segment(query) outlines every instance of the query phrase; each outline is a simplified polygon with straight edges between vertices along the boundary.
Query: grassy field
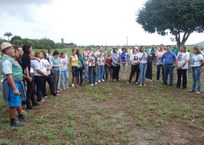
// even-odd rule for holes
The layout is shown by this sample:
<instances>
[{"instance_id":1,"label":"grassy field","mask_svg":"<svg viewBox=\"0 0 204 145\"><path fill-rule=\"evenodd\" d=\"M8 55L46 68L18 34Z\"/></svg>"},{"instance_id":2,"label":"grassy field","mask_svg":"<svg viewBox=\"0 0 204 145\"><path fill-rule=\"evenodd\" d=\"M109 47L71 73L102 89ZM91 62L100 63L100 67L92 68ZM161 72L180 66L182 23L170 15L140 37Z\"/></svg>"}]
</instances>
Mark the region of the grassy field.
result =
<instances>
[{"instance_id":1,"label":"grassy field","mask_svg":"<svg viewBox=\"0 0 204 145\"><path fill-rule=\"evenodd\" d=\"M60 145L145 145L204 145L204 94L198 95L190 93L185 90L175 88L165 87L160 83L152 82L148 82L147 87L142 87L142 88L135 84L126 84L126 81L113 82L109 81L108 82L99 84L92 87L85 82L85 86L78 88L70 88L62 93L59 97L54 97L50 96L47 102L27 113L31 118L25 122L25 127L19 128L13 128L9 126L8 114L6 105L0 100L0 144L6 144L10 145L14 144L31 145L41 144ZM190 90L191 84L191 73L189 73L189 83L188 87Z\"/></svg>"}]
</instances>

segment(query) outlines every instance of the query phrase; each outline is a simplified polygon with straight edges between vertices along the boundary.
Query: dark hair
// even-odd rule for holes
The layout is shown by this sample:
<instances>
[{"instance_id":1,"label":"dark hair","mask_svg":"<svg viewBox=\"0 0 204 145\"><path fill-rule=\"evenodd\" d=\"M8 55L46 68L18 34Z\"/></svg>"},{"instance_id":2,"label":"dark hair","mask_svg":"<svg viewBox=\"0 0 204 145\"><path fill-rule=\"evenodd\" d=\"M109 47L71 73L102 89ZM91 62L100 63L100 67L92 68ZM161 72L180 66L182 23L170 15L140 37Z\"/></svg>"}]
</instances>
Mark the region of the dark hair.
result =
<instances>
[{"instance_id":1,"label":"dark hair","mask_svg":"<svg viewBox=\"0 0 204 145\"><path fill-rule=\"evenodd\" d=\"M56 49L53 53L53 56L60 54L59 53Z\"/></svg>"},{"instance_id":2,"label":"dark hair","mask_svg":"<svg viewBox=\"0 0 204 145\"><path fill-rule=\"evenodd\" d=\"M117 53L115 51L119 49L115 48L113 48L113 53Z\"/></svg>"},{"instance_id":3,"label":"dark hair","mask_svg":"<svg viewBox=\"0 0 204 145\"><path fill-rule=\"evenodd\" d=\"M141 53L141 49L145 48L142 46L140 46L139 50Z\"/></svg>"},{"instance_id":4,"label":"dark hair","mask_svg":"<svg viewBox=\"0 0 204 145\"><path fill-rule=\"evenodd\" d=\"M200 50L197 46L193 48L196 52L196 54L201 54L201 51Z\"/></svg>"},{"instance_id":5,"label":"dark hair","mask_svg":"<svg viewBox=\"0 0 204 145\"><path fill-rule=\"evenodd\" d=\"M127 49L126 48L122 48L122 52L123 50L127 51Z\"/></svg>"},{"instance_id":6,"label":"dark hair","mask_svg":"<svg viewBox=\"0 0 204 145\"><path fill-rule=\"evenodd\" d=\"M179 46L182 47L184 48L184 52L186 52L186 46L182 44L182 45Z\"/></svg>"},{"instance_id":7,"label":"dark hair","mask_svg":"<svg viewBox=\"0 0 204 145\"><path fill-rule=\"evenodd\" d=\"M43 54L45 59L47 59L47 55L46 55L45 51L41 51Z\"/></svg>"},{"instance_id":8,"label":"dark hair","mask_svg":"<svg viewBox=\"0 0 204 145\"><path fill-rule=\"evenodd\" d=\"M14 48L16 54L16 51L18 51L18 46L14 46L13 48Z\"/></svg>"},{"instance_id":9,"label":"dark hair","mask_svg":"<svg viewBox=\"0 0 204 145\"><path fill-rule=\"evenodd\" d=\"M24 52L25 55L26 53L27 55L31 52L29 50L31 47L31 45L25 44L25 46L24 44L22 48Z\"/></svg>"},{"instance_id":10,"label":"dark hair","mask_svg":"<svg viewBox=\"0 0 204 145\"><path fill-rule=\"evenodd\" d=\"M72 53L73 52L77 49L72 49Z\"/></svg>"},{"instance_id":11,"label":"dark hair","mask_svg":"<svg viewBox=\"0 0 204 145\"><path fill-rule=\"evenodd\" d=\"M76 51L77 56L79 56L79 54L80 50L78 48Z\"/></svg>"}]
</instances>

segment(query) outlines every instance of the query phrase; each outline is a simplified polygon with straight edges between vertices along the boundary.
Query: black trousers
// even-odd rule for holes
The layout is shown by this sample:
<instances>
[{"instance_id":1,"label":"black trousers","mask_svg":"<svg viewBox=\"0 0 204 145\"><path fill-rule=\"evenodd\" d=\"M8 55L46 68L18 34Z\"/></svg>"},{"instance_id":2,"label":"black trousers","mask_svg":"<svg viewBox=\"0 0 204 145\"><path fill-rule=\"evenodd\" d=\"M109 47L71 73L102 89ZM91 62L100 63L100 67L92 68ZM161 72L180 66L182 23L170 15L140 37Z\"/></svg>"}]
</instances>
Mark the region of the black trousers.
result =
<instances>
[{"instance_id":1,"label":"black trousers","mask_svg":"<svg viewBox=\"0 0 204 145\"><path fill-rule=\"evenodd\" d=\"M35 102L36 104L35 95L35 83L34 76L30 76L32 77L32 81L31 82L26 79L27 86L26 97L26 103L27 107L30 107L31 105L31 101L33 105Z\"/></svg>"},{"instance_id":2,"label":"black trousers","mask_svg":"<svg viewBox=\"0 0 204 145\"><path fill-rule=\"evenodd\" d=\"M46 81L45 81L43 87L44 87L43 90L43 96L47 96L46 87L46 82L48 83L49 85L50 91L52 95L56 95L57 93L56 91L55 93L54 84L54 79L52 74L48 74L50 75L47 77L46 76Z\"/></svg>"},{"instance_id":3,"label":"black trousers","mask_svg":"<svg viewBox=\"0 0 204 145\"><path fill-rule=\"evenodd\" d=\"M119 80L119 76L120 66L113 66L113 74L112 79L115 80Z\"/></svg>"},{"instance_id":4,"label":"black trousers","mask_svg":"<svg viewBox=\"0 0 204 145\"><path fill-rule=\"evenodd\" d=\"M146 77L148 79L152 80L152 61L148 61L147 64Z\"/></svg>"},{"instance_id":5,"label":"black trousers","mask_svg":"<svg viewBox=\"0 0 204 145\"><path fill-rule=\"evenodd\" d=\"M180 89L181 83L181 77L182 79L182 85L184 89L187 88L187 69L177 69L177 78L178 76L177 81L177 87L179 87Z\"/></svg>"},{"instance_id":6,"label":"black trousers","mask_svg":"<svg viewBox=\"0 0 204 145\"><path fill-rule=\"evenodd\" d=\"M37 88L37 92L36 90L37 96L37 101L40 102L42 100L43 96L44 89L43 91L44 87L44 84L46 80L47 79L43 76L35 76L35 81Z\"/></svg>"},{"instance_id":7,"label":"black trousers","mask_svg":"<svg viewBox=\"0 0 204 145\"><path fill-rule=\"evenodd\" d=\"M78 74L79 78L78 81L79 85L82 85L83 83L83 68L79 68L78 71L79 76Z\"/></svg>"},{"instance_id":8,"label":"black trousers","mask_svg":"<svg viewBox=\"0 0 204 145\"><path fill-rule=\"evenodd\" d=\"M135 65L131 65L131 71L129 79L130 84L132 80L132 78L135 74L136 72L136 78L135 82L138 82L139 76L139 64Z\"/></svg>"}]
</instances>

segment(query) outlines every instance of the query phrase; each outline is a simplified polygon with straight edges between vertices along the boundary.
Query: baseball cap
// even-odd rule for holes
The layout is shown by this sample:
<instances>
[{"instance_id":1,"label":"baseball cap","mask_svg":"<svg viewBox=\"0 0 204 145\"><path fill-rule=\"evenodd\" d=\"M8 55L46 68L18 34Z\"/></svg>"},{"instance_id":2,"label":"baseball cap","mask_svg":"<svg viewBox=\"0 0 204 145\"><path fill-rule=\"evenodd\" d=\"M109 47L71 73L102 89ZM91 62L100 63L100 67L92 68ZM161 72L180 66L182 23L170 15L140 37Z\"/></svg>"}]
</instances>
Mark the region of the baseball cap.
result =
<instances>
[{"instance_id":1,"label":"baseball cap","mask_svg":"<svg viewBox=\"0 0 204 145\"><path fill-rule=\"evenodd\" d=\"M3 42L1 45L1 49L2 51L6 49L6 48L13 47L13 45L8 42Z\"/></svg>"}]
</instances>

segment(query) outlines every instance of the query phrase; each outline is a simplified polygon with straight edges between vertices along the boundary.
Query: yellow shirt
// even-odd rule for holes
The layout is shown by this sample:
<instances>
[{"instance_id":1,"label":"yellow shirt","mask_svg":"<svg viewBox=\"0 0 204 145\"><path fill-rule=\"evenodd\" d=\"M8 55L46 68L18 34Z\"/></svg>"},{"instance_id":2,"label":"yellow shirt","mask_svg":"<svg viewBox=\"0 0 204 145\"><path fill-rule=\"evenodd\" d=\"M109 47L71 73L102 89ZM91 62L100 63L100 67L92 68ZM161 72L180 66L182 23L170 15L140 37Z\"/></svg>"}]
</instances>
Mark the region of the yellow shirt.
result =
<instances>
[{"instance_id":1,"label":"yellow shirt","mask_svg":"<svg viewBox=\"0 0 204 145\"><path fill-rule=\"evenodd\" d=\"M71 56L72 60L71 66L77 66L78 64L78 56L76 54L75 56Z\"/></svg>"}]
</instances>

